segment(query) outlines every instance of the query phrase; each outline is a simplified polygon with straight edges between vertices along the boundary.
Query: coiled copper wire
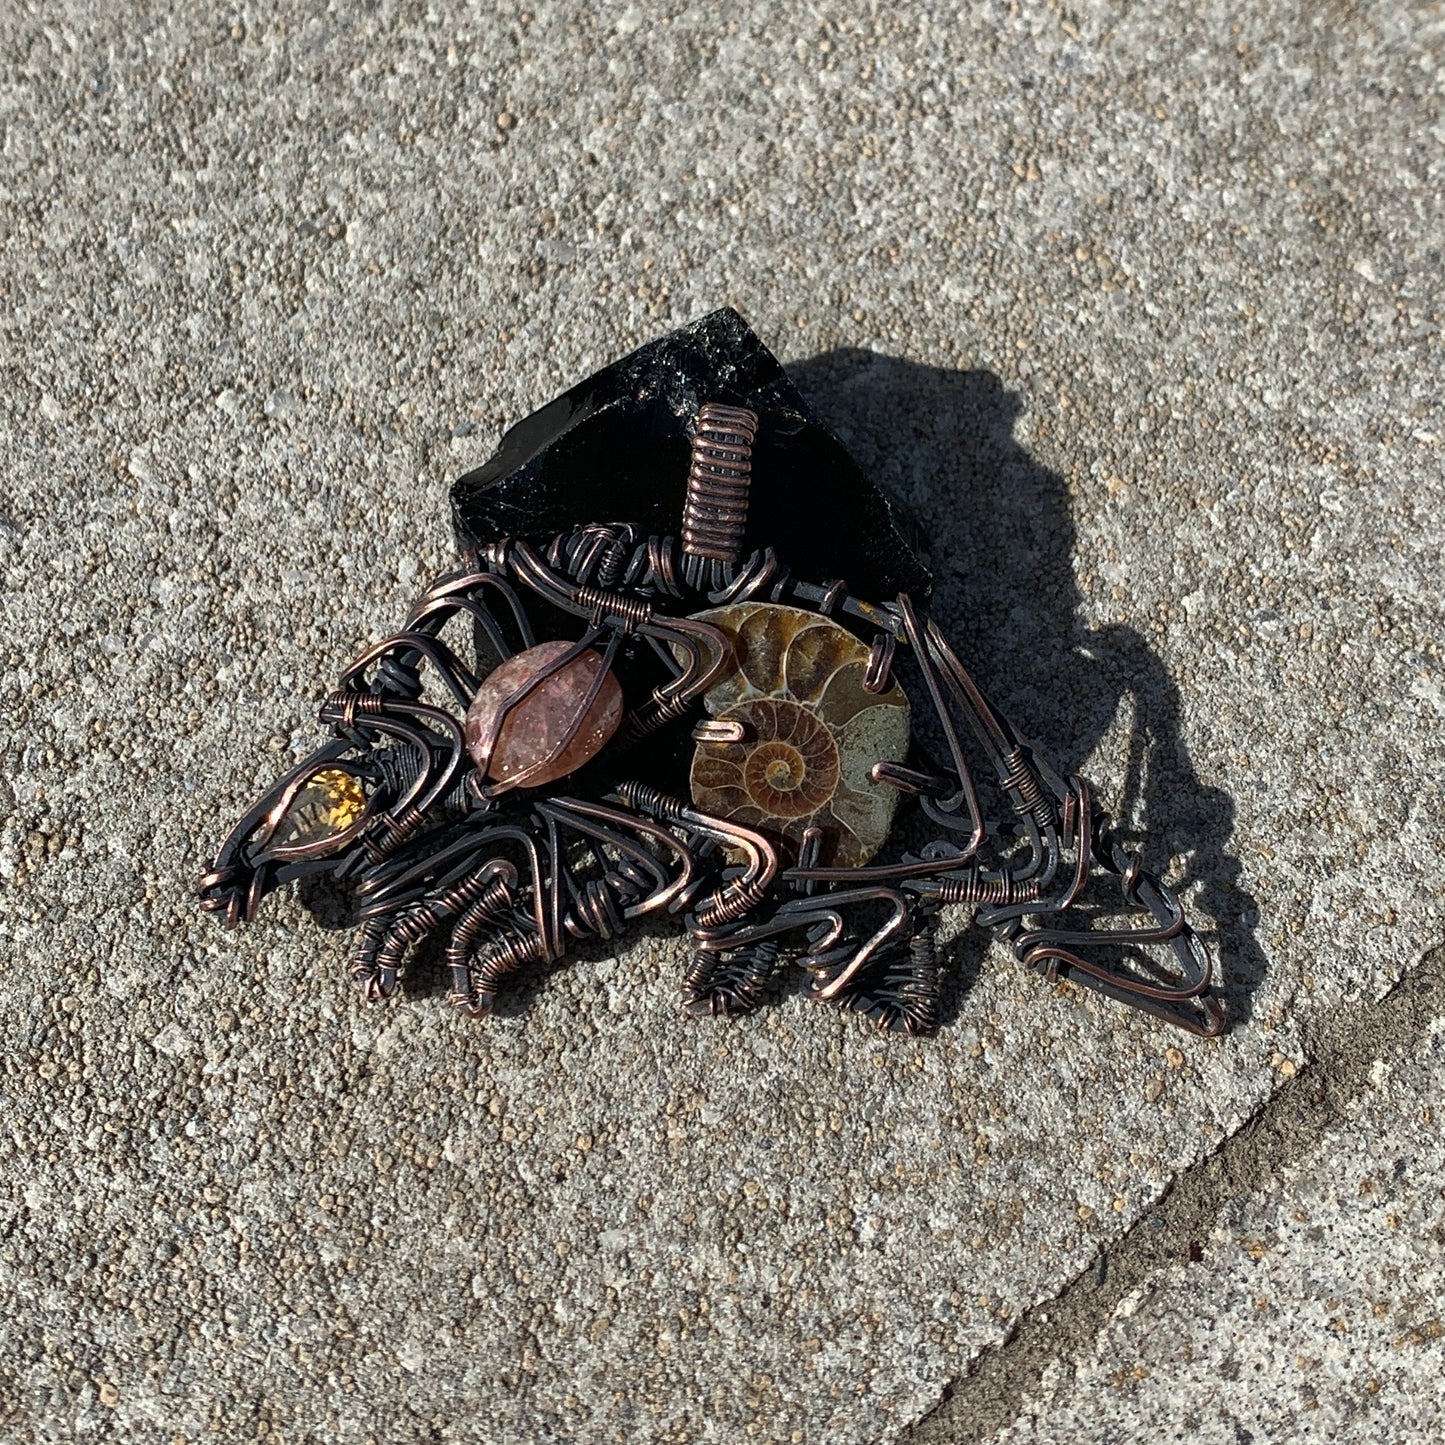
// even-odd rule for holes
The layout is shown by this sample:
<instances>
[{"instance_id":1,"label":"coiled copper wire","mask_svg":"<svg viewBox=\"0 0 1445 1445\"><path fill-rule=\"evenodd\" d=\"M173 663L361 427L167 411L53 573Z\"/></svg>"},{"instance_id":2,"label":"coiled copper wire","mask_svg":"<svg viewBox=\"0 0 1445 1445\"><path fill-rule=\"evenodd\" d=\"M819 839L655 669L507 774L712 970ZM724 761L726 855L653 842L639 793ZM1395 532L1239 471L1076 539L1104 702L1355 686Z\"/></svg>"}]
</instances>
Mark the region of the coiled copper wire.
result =
<instances>
[{"instance_id":1,"label":"coiled copper wire","mask_svg":"<svg viewBox=\"0 0 1445 1445\"><path fill-rule=\"evenodd\" d=\"M754 881L735 879L725 884L710 897L699 904L696 915L697 929L708 930L742 917L764 900L767 889Z\"/></svg>"},{"instance_id":2,"label":"coiled copper wire","mask_svg":"<svg viewBox=\"0 0 1445 1445\"><path fill-rule=\"evenodd\" d=\"M652 620L653 608L647 601L592 586L579 586L576 590L573 600L576 605L593 609L599 622L607 617L618 618L634 626L639 626Z\"/></svg>"},{"instance_id":3,"label":"coiled copper wire","mask_svg":"<svg viewBox=\"0 0 1445 1445\"><path fill-rule=\"evenodd\" d=\"M947 904L1009 905L1039 901L1041 896L1039 885L1034 881L1021 882L1007 876L995 879L986 878L974 873L962 879L940 878L934 884L938 901Z\"/></svg>"},{"instance_id":4,"label":"coiled copper wire","mask_svg":"<svg viewBox=\"0 0 1445 1445\"><path fill-rule=\"evenodd\" d=\"M780 954L778 942L765 939L745 949L726 954L700 949L695 951L682 983L681 996L684 1007L693 1014L740 1014L754 1011L764 1000L769 979Z\"/></svg>"},{"instance_id":5,"label":"coiled copper wire","mask_svg":"<svg viewBox=\"0 0 1445 1445\"><path fill-rule=\"evenodd\" d=\"M884 1010L878 1020L881 1025L912 1035L926 1035L935 1031L939 1021L939 969L935 936L931 929L924 929L910 939L907 965L890 979L887 1002L892 1008Z\"/></svg>"},{"instance_id":6,"label":"coiled copper wire","mask_svg":"<svg viewBox=\"0 0 1445 1445\"><path fill-rule=\"evenodd\" d=\"M1022 801L1021 811L1032 816L1042 828L1048 829L1057 826L1058 816L1054 803L1044 792L1036 771L1022 748L1016 747L1006 756L1007 772L1003 780L1004 786L1018 790Z\"/></svg>"},{"instance_id":7,"label":"coiled copper wire","mask_svg":"<svg viewBox=\"0 0 1445 1445\"><path fill-rule=\"evenodd\" d=\"M748 508L752 445L758 429L758 417L750 410L709 402L699 409L692 446L692 462L688 477L682 531L685 554L725 563L735 563L741 555Z\"/></svg>"},{"instance_id":8,"label":"coiled copper wire","mask_svg":"<svg viewBox=\"0 0 1445 1445\"><path fill-rule=\"evenodd\" d=\"M478 1002L488 1011L495 998L496 989L502 979L529 963L547 961L548 949L545 939L538 933L513 930L508 932L492 944L474 966L473 975Z\"/></svg>"}]
</instances>

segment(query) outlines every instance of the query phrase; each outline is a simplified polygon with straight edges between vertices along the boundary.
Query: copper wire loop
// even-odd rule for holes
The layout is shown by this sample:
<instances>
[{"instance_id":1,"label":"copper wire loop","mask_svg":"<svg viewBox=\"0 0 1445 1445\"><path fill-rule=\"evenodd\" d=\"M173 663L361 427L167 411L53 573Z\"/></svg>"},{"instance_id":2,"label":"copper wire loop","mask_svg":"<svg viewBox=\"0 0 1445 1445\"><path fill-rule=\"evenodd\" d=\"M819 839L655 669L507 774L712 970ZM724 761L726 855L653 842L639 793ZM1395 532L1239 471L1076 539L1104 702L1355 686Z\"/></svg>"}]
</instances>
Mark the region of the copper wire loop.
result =
<instances>
[{"instance_id":1,"label":"copper wire loop","mask_svg":"<svg viewBox=\"0 0 1445 1445\"><path fill-rule=\"evenodd\" d=\"M335 721L342 727L353 728L359 715L377 716L385 709L385 700L378 695L341 689L330 696L320 710L320 721L327 722Z\"/></svg>"},{"instance_id":2,"label":"copper wire loop","mask_svg":"<svg viewBox=\"0 0 1445 1445\"><path fill-rule=\"evenodd\" d=\"M758 428L758 417L750 410L707 402L698 412L684 506L682 534L685 554L726 563L740 559L747 516L752 447Z\"/></svg>"},{"instance_id":3,"label":"copper wire loop","mask_svg":"<svg viewBox=\"0 0 1445 1445\"><path fill-rule=\"evenodd\" d=\"M842 579L836 579L828 584L822 596L816 605L818 613L830 618L834 613L839 603L846 597L847 591L846 581Z\"/></svg>"},{"instance_id":4,"label":"copper wire loop","mask_svg":"<svg viewBox=\"0 0 1445 1445\"><path fill-rule=\"evenodd\" d=\"M874 764L869 771L869 778L876 783L881 783L913 796L947 797L953 790L955 785L948 779L937 775L924 773L906 766L886 761L881 761Z\"/></svg>"},{"instance_id":5,"label":"copper wire loop","mask_svg":"<svg viewBox=\"0 0 1445 1445\"><path fill-rule=\"evenodd\" d=\"M706 719L694 725L690 736L695 742L714 744L736 744L744 742L748 735L748 727L739 719Z\"/></svg>"},{"instance_id":6,"label":"copper wire loop","mask_svg":"<svg viewBox=\"0 0 1445 1445\"><path fill-rule=\"evenodd\" d=\"M881 632L871 647L863 681L863 689L870 694L880 694L888 689L892 681L891 670L897 643L895 635L890 632Z\"/></svg>"}]
</instances>

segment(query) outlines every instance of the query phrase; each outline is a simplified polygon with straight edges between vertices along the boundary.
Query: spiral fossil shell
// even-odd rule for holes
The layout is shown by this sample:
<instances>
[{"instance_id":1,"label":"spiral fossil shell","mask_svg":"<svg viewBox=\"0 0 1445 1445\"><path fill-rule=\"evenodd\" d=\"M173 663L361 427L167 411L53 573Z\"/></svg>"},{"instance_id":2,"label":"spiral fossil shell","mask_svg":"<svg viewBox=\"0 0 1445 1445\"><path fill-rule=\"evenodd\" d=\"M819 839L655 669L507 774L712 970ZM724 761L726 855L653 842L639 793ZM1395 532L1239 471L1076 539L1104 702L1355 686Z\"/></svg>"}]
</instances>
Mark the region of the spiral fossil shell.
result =
<instances>
[{"instance_id":1,"label":"spiral fossil shell","mask_svg":"<svg viewBox=\"0 0 1445 1445\"><path fill-rule=\"evenodd\" d=\"M878 761L904 762L909 738L909 710L906 696L896 683L875 696L862 688L870 649L837 623L801 609L766 603L746 603L704 611L698 618L723 630L732 646L730 662L703 699L711 717L743 724L743 742L699 741L691 770L691 792L696 807L774 836L794 855L808 827L823 833L822 862L828 866L857 866L872 857L889 833L897 794L892 788L872 782L868 772Z\"/></svg>"}]
</instances>

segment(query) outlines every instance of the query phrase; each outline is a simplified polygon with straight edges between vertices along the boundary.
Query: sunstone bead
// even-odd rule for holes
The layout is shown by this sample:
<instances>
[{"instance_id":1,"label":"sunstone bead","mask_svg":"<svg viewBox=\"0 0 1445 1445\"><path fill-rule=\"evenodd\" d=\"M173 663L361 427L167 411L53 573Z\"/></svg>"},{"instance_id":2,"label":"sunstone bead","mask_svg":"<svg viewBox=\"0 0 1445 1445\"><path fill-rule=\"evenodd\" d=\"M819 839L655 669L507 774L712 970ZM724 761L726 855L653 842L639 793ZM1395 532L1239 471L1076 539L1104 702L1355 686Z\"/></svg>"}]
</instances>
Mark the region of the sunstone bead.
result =
<instances>
[{"instance_id":1,"label":"sunstone bead","mask_svg":"<svg viewBox=\"0 0 1445 1445\"><path fill-rule=\"evenodd\" d=\"M572 773L596 755L619 728L624 708L622 689L610 671L604 676L590 705L586 702L605 660L598 651L586 649L550 673L546 670L571 650L574 644L557 641L538 644L503 662L485 678L468 708L465 724L466 745L480 772L491 781L535 788Z\"/></svg>"}]
</instances>

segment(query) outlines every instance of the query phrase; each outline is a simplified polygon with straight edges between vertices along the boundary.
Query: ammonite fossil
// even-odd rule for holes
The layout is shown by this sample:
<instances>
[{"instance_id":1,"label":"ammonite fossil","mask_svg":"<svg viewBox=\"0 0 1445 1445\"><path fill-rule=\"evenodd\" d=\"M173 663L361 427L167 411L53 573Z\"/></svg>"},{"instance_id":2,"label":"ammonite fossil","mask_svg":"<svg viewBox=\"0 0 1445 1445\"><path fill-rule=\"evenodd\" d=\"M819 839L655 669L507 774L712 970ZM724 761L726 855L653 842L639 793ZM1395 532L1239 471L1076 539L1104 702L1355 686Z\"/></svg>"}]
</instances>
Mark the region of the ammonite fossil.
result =
<instances>
[{"instance_id":1,"label":"ammonite fossil","mask_svg":"<svg viewBox=\"0 0 1445 1445\"><path fill-rule=\"evenodd\" d=\"M233 925L252 917L267 892L290 880L324 874L353 899L360 931L350 974L365 999L390 996L423 938L440 936L458 1009L488 1015L509 973L566 955L581 940L612 939L647 914L678 916L693 942L681 1000L693 1013L745 1013L766 998L774 969L789 959L807 971L812 996L857 1009L885 1027L920 1034L937 1024L940 964L934 941L942 909L965 906L1028 967L1079 981L1203 1035L1224 1027L1207 956L1174 894L1123 845L1083 778L1062 776L981 690L925 608L930 576L900 514L809 412L776 361L733 312L719 312L622 360L509 431L493 461L452 488L464 564L426 587L399 631L353 661L319 714L331 737L268 790L232 829L201 879L203 903ZM1116 879L1113 899L1090 906L1099 878Z\"/></svg>"},{"instance_id":2,"label":"ammonite fossil","mask_svg":"<svg viewBox=\"0 0 1445 1445\"><path fill-rule=\"evenodd\" d=\"M721 725L698 740L690 777L693 804L784 842L795 859L810 829L820 832L818 862L853 868L871 859L889 835L898 792L870 775L877 762L903 763L910 737L908 699L895 679L883 691L867 689L870 648L831 619L794 607L752 602L700 612L696 618L719 628L729 643L730 655L722 673L703 696L704 708Z\"/></svg>"}]
</instances>

